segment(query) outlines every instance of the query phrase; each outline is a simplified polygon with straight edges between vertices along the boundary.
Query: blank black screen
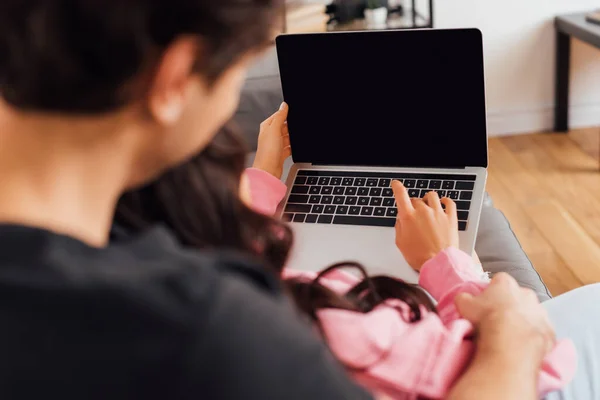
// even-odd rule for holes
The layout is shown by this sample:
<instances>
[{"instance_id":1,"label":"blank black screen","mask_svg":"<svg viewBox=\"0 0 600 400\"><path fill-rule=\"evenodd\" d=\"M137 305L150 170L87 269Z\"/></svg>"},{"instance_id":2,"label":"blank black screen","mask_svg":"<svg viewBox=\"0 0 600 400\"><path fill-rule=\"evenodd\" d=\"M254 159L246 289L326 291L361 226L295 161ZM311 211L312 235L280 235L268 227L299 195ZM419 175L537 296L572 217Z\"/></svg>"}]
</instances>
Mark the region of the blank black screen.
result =
<instances>
[{"instance_id":1,"label":"blank black screen","mask_svg":"<svg viewBox=\"0 0 600 400\"><path fill-rule=\"evenodd\" d=\"M487 166L487 144L483 54L481 33L474 29L454 30L391 31L284 35L277 38L277 47L284 98L290 107L288 121L294 161L334 165L441 167Z\"/></svg>"}]
</instances>

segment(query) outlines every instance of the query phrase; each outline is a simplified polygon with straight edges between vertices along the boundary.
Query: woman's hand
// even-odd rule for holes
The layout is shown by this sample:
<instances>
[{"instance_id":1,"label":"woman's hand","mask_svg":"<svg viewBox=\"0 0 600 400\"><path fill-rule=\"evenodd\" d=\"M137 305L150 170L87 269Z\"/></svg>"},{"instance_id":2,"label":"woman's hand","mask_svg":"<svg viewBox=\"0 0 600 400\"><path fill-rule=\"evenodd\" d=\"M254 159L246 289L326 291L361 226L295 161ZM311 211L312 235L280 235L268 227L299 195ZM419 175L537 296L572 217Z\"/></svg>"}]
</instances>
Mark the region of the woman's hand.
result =
<instances>
[{"instance_id":1,"label":"woman's hand","mask_svg":"<svg viewBox=\"0 0 600 400\"><path fill-rule=\"evenodd\" d=\"M264 170L279 179L282 177L284 161L291 155L291 150L287 120L289 106L283 102L279 110L261 124L259 134L257 151L253 167L259 169Z\"/></svg>"},{"instance_id":2,"label":"woman's hand","mask_svg":"<svg viewBox=\"0 0 600 400\"><path fill-rule=\"evenodd\" d=\"M398 181L393 181L392 185L398 208L398 214L396 226L396 243L406 260L413 269L419 271L425 262L434 257L440 252L450 247L458 247L459 242L458 235L458 222L455 202L448 198L440 199L437 193L433 191L428 193L423 199L411 199L405 187ZM442 209L442 203L446 209Z\"/></svg>"},{"instance_id":3,"label":"woman's hand","mask_svg":"<svg viewBox=\"0 0 600 400\"><path fill-rule=\"evenodd\" d=\"M501 273L495 276L486 290L476 297L465 293L458 295L454 301L461 316L474 324L478 331L478 353L495 357L502 356L510 357L512 352L514 359L521 359L527 357L538 370L544 356L551 350L555 343L555 335L545 310L539 302L534 292L529 289L519 287L517 282L509 274Z\"/></svg>"}]
</instances>

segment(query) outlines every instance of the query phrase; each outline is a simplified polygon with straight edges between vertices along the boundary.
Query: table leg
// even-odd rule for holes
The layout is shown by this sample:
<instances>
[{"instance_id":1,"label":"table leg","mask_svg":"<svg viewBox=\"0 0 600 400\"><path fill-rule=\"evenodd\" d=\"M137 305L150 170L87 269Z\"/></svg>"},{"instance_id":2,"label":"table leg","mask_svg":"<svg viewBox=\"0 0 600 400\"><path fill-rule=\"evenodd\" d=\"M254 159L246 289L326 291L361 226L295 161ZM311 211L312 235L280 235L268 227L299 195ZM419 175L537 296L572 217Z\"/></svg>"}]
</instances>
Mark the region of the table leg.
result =
<instances>
[{"instance_id":1,"label":"table leg","mask_svg":"<svg viewBox=\"0 0 600 400\"><path fill-rule=\"evenodd\" d=\"M570 36L564 33L557 31L556 36L556 71L555 94L555 114L554 131L559 132L567 132L569 128L569 88L570 66L571 44L571 40Z\"/></svg>"},{"instance_id":2,"label":"table leg","mask_svg":"<svg viewBox=\"0 0 600 400\"><path fill-rule=\"evenodd\" d=\"M433 0L430 0L429 3L429 14L430 18L429 22L430 28L434 28L434 7Z\"/></svg>"}]
</instances>

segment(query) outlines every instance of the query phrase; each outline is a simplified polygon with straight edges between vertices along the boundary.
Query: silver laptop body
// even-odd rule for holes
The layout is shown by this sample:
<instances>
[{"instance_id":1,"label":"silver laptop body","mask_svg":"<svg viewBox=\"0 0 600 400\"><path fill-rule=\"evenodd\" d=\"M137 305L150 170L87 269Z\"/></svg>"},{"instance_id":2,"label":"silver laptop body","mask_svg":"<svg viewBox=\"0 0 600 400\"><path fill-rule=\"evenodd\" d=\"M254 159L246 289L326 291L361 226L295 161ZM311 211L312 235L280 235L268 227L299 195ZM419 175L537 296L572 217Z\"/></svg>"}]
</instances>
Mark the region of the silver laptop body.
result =
<instances>
[{"instance_id":1,"label":"silver laptop body","mask_svg":"<svg viewBox=\"0 0 600 400\"><path fill-rule=\"evenodd\" d=\"M287 178L288 192L281 208L281 216L289 221L295 233L295 242L289 265L293 269L317 271L341 261L359 261L374 275L391 275L415 284L419 277L407 264L395 243L395 206L389 185L392 179L402 179L412 197L422 197L428 190L437 190L441 195L453 198L459 206L460 232L460 248L470 254L474 250L487 177L487 139L482 40L480 31L473 29L423 30L284 35L277 38L278 53L284 98L291 108L288 120L294 163Z\"/></svg>"}]
</instances>

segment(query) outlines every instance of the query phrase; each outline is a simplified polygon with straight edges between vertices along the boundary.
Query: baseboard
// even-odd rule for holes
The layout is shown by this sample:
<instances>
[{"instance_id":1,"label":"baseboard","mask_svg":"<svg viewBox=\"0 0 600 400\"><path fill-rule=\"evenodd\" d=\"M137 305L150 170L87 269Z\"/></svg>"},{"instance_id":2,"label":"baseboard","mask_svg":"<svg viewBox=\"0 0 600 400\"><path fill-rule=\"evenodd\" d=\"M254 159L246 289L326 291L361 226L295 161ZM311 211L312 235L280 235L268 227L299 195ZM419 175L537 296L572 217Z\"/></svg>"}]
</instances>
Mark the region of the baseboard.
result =
<instances>
[{"instance_id":1,"label":"baseboard","mask_svg":"<svg viewBox=\"0 0 600 400\"><path fill-rule=\"evenodd\" d=\"M490 136L500 136L522 134L538 132L552 131L554 120L554 107L547 107L534 110L507 112L500 112L488 111L488 131ZM589 104L587 105L575 105L570 108L570 128L578 128L600 125L600 104Z\"/></svg>"}]
</instances>

